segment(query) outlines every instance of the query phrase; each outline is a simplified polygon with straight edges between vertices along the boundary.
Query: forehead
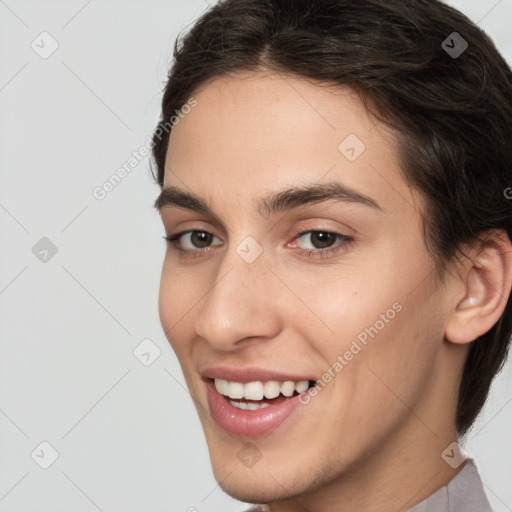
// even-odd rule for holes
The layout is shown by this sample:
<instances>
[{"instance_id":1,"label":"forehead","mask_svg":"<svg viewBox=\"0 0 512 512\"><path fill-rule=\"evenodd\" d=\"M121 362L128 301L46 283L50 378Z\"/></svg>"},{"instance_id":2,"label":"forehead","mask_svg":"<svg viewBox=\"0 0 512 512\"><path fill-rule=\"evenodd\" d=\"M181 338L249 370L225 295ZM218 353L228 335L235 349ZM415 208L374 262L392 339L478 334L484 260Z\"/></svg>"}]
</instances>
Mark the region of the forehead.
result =
<instances>
[{"instance_id":1,"label":"forehead","mask_svg":"<svg viewBox=\"0 0 512 512\"><path fill-rule=\"evenodd\" d=\"M241 72L216 78L197 89L193 95L198 104L172 129L168 148L164 186L176 186L188 188L205 198L223 197L235 189L241 201L264 195L270 190L325 180L338 181L367 195L388 195L389 201L404 200L404 195L412 195L398 171L396 143L392 132L372 117L352 90L295 76L266 71L262 72Z\"/></svg>"},{"instance_id":2,"label":"forehead","mask_svg":"<svg viewBox=\"0 0 512 512\"><path fill-rule=\"evenodd\" d=\"M303 138L323 136L327 138L326 142L334 142L344 133L358 132L362 138L377 125L375 120L369 115L355 92L348 88L310 80L293 75L287 75L270 71L242 72L220 76L200 86L193 95L198 104L171 132L170 145L179 138L180 143L185 136L203 136L206 143L230 142L232 146L238 142L243 143L246 151L256 148L259 140L266 140L267 148L259 148L260 152L267 152L275 148L281 148L285 141L287 146L299 145Z\"/></svg>"}]
</instances>

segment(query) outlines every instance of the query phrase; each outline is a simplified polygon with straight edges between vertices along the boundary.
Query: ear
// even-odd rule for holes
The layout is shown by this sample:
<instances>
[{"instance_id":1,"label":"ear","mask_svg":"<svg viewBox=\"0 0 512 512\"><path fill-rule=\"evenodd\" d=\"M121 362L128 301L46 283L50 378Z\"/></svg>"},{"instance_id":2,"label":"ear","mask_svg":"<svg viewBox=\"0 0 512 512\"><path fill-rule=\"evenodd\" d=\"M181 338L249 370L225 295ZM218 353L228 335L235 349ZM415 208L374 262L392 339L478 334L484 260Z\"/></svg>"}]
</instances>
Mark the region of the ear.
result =
<instances>
[{"instance_id":1,"label":"ear","mask_svg":"<svg viewBox=\"0 0 512 512\"><path fill-rule=\"evenodd\" d=\"M463 344L469 343L490 330L500 318L506 306L512 287L512 245L505 231L501 230L489 230L480 236L476 246L471 246L465 256L462 266L458 273L451 302L451 308L448 313L445 333L445 337L452 343Z\"/></svg>"}]
</instances>

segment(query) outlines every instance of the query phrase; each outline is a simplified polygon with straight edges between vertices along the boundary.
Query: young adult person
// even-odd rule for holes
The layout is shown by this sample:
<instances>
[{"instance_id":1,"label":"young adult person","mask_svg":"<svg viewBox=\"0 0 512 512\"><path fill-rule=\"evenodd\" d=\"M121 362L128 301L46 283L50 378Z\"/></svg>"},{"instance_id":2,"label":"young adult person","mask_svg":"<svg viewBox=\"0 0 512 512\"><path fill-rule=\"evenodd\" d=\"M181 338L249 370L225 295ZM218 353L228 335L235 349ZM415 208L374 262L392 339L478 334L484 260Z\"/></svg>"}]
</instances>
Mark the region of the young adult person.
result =
<instances>
[{"instance_id":1,"label":"young adult person","mask_svg":"<svg viewBox=\"0 0 512 512\"><path fill-rule=\"evenodd\" d=\"M436 0L222 0L208 10L177 44L162 103L162 117L153 137L157 181L162 190L156 202L169 242L162 269L159 309L162 326L178 358L205 433L214 473L221 487L233 497L272 512L297 511L490 511L476 465L457 450L485 402L493 378L504 363L511 336L512 234L512 72L489 38L461 13ZM172 115L178 122L166 129Z\"/></svg>"}]
</instances>

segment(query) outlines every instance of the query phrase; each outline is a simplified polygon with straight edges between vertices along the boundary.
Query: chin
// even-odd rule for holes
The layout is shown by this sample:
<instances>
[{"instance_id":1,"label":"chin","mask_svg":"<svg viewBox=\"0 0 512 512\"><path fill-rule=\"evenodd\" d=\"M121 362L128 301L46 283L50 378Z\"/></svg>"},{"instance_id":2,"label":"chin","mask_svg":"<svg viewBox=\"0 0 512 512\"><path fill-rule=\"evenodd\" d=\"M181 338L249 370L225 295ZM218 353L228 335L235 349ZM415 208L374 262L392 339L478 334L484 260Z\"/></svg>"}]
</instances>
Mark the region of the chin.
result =
<instances>
[{"instance_id":1,"label":"chin","mask_svg":"<svg viewBox=\"0 0 512 512\"><path fill-rule=\"evenodd\" d=\"M324 473L311 480L309 474L296 468L270 467L261 461L252 468L243 468L236 464L231 465L219 459L216 463L212 461L214 475L222 490L233 498L243 502L255 504L265 504L292 498L315 490L324 483Z\"/></svg>"},{"instance_id":2,"label":"chin","mask_svg":"<svg viewBox=\"0 0 512 512\"><path fill-rule=\"evenodd\" d=\"M251 479L251 475L239 475L235 476L232 474L219 483L222 490L233 498L240 501L253 504L264 504L283 500L299 493L292 492L284 488L275 481L269 482L266 485L262 483L260 478Z\"/></svg>"}]
</instances>

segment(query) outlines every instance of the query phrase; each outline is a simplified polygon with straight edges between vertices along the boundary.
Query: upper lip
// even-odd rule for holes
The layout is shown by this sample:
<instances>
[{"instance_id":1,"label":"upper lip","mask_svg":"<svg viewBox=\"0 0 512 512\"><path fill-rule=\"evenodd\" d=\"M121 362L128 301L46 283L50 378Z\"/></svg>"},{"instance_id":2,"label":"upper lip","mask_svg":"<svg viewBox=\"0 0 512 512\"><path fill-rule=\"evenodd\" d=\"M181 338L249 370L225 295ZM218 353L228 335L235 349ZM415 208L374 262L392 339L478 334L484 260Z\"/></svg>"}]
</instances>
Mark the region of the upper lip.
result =
<instances>
[{"instance_id":1,"label":"upper lip","mask_svg":"<svg viewBox=\"0 0 512 512\"><path fill-rule=\"evenodd\" d=\"M310 381L316 381L316 378L309 375L290 374L278 371L255 367L239 368L216 366L211 366L203 369L199 374L205 379L221 379L233 382L246 383L256 381L268 381L273 380L281 382L288 381L298 382L307 380Z\"/></svg>"}]
</instances>

